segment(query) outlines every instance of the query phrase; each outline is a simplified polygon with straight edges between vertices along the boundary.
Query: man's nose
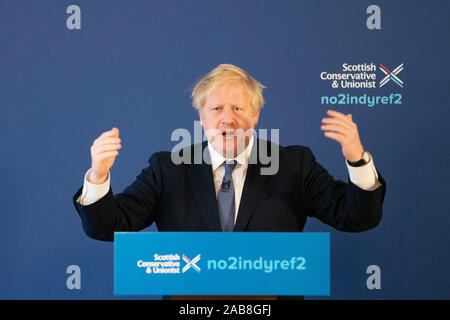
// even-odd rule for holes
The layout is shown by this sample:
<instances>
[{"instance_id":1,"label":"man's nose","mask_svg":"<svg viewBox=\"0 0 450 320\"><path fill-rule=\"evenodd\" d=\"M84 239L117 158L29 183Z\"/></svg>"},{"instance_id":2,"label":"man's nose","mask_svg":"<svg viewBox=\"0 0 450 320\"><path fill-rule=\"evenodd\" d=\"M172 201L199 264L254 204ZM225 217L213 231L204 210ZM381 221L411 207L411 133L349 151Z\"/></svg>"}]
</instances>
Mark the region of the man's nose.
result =
<instances>
[{"instance_id":1,"label":"man's nose","mask_svg":"<svg viewBox=\"0 0 450 320\"><path fill-rule=\"evenodd\" d=\"M234 122L234 115L232 109L233 108L224 108L222 115L222 123L225 124L229 124Z\"/></svg>"}]
</instances>

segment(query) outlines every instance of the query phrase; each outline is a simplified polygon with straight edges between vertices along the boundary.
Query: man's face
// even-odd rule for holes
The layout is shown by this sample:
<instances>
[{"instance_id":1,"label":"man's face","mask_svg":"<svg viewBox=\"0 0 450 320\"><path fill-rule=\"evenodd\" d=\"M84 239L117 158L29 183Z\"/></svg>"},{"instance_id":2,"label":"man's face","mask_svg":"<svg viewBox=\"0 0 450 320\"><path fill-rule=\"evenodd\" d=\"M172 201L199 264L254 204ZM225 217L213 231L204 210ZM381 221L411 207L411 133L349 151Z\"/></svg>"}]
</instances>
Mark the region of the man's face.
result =
<instances>
[{"instance_id":1,"label":"man's face","mask_svg":"<svg viewBox=\"0 0 450 320\"><path fill-rule=\"evenodd\" d=\"M200 112L200 119L206 136L216 151L220 153L225 157L234 157L245 149L249 143L249 139L258 120L259 116L259 111L255 111L248 97L246 86L237 81L230 81L216 87L206 100L202 110Z\"/></svg>"}]
</instances>

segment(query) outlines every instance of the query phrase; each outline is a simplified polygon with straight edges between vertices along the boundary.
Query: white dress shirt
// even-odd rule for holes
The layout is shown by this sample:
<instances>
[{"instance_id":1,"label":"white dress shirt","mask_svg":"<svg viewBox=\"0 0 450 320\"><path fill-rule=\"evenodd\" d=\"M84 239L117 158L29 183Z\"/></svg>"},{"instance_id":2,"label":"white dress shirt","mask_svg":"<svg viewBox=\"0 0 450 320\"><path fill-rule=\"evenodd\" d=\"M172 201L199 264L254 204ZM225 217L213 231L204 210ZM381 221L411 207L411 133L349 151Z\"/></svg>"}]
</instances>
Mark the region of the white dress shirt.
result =
<instances>
[{"instance_id":1,"label":"white dress shirt","mask_svg":"<svg viewBox=\"0 0 450 320\"><path fill-rule=\"evenodd\" d=\"M237 164L232 173L235 193L235 223L237 218L237 213L239 206L249 162L250 152L252 149L254 139L252 135L246 149L234 158L225 158L219 153L208 142L208 148L210 155L216 195L216 199L221 186L225 170L223 165L223 161L236 160ZM378 176L370 153L364 152L364 158L367 163L359 167L352 167L345 161L348 169L350 181L361 189L368 191L372 191L376 189L381 185L378 180ZM87 206L97 201L107 194L110 188L110 176L109 171L107 179L103 184L91 184L88 180L90 169L85 174L82 193L77 200L81 205Z\"/></svg>"},{"instance_id":2,"label":"white dress shirt","mask_svg":"<svg viewBox=\"0 0 450 320\"><path fill-rule=\"evenodd\" d=\"M223 164L225 161L236 160L237 164L232 172L232 176L235 193L235 223L237 218L237 211L238 211L243 188L248 167L249 159L253 144L254 139L253 134L250 138L249 143L245 150L239 154L234 158L225 158L219 153L214 149L210 143L208 143L208 148L210 155L214 181L216 196L218 199L218 194L222 183L225 172L225 168Z\"/></svg>"}]
</instances>

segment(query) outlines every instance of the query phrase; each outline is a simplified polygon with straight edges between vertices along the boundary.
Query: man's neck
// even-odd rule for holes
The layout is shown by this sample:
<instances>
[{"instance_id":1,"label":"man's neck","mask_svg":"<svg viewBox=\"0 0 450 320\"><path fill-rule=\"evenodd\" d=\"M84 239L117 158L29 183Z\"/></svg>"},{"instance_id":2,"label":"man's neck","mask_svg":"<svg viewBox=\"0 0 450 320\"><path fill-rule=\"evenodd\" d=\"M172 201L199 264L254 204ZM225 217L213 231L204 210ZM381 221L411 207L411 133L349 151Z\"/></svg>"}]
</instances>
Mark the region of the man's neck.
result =
<instances>
[{"instance_id":1,"label":"man's neck","mask_svg":"<svg viewBox=\"0 0 450 320\"><path fill-rule=\"evenodd\" d=\"M249 137L249 141L245 149L240 152L233 157L230 157L226 155L225 156L223 152L218 152L208 140L208 147L211 158L211 163L213 167L213 169L215 169L219 166L225 161L230 160L237 160L239 164L246 166L248 165L249 156L253 146L254 140L254 139L253 135Z\"/></svg>"}]
</instances>

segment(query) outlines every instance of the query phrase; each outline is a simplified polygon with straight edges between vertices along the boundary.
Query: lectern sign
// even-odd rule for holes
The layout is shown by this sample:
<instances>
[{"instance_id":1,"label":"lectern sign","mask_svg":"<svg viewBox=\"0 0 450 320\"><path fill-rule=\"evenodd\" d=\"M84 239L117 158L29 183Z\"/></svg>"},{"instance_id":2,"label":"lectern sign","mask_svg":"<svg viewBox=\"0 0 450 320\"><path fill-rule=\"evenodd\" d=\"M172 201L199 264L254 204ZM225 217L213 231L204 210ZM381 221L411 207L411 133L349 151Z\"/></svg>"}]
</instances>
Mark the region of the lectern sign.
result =
<instances>
[{"instance_id":1,"label":"lectern sign","mask_svg":"<svg viewBox=\"0 0 450 320\"><path fill-rule=\"evenodd\" d=\"M325 295L330 295L330 238L328 233L270 233L248 232L139 232L137 233L116 233L114 243L114 294L119 295Z\"/></svg>"}]
</instances>

